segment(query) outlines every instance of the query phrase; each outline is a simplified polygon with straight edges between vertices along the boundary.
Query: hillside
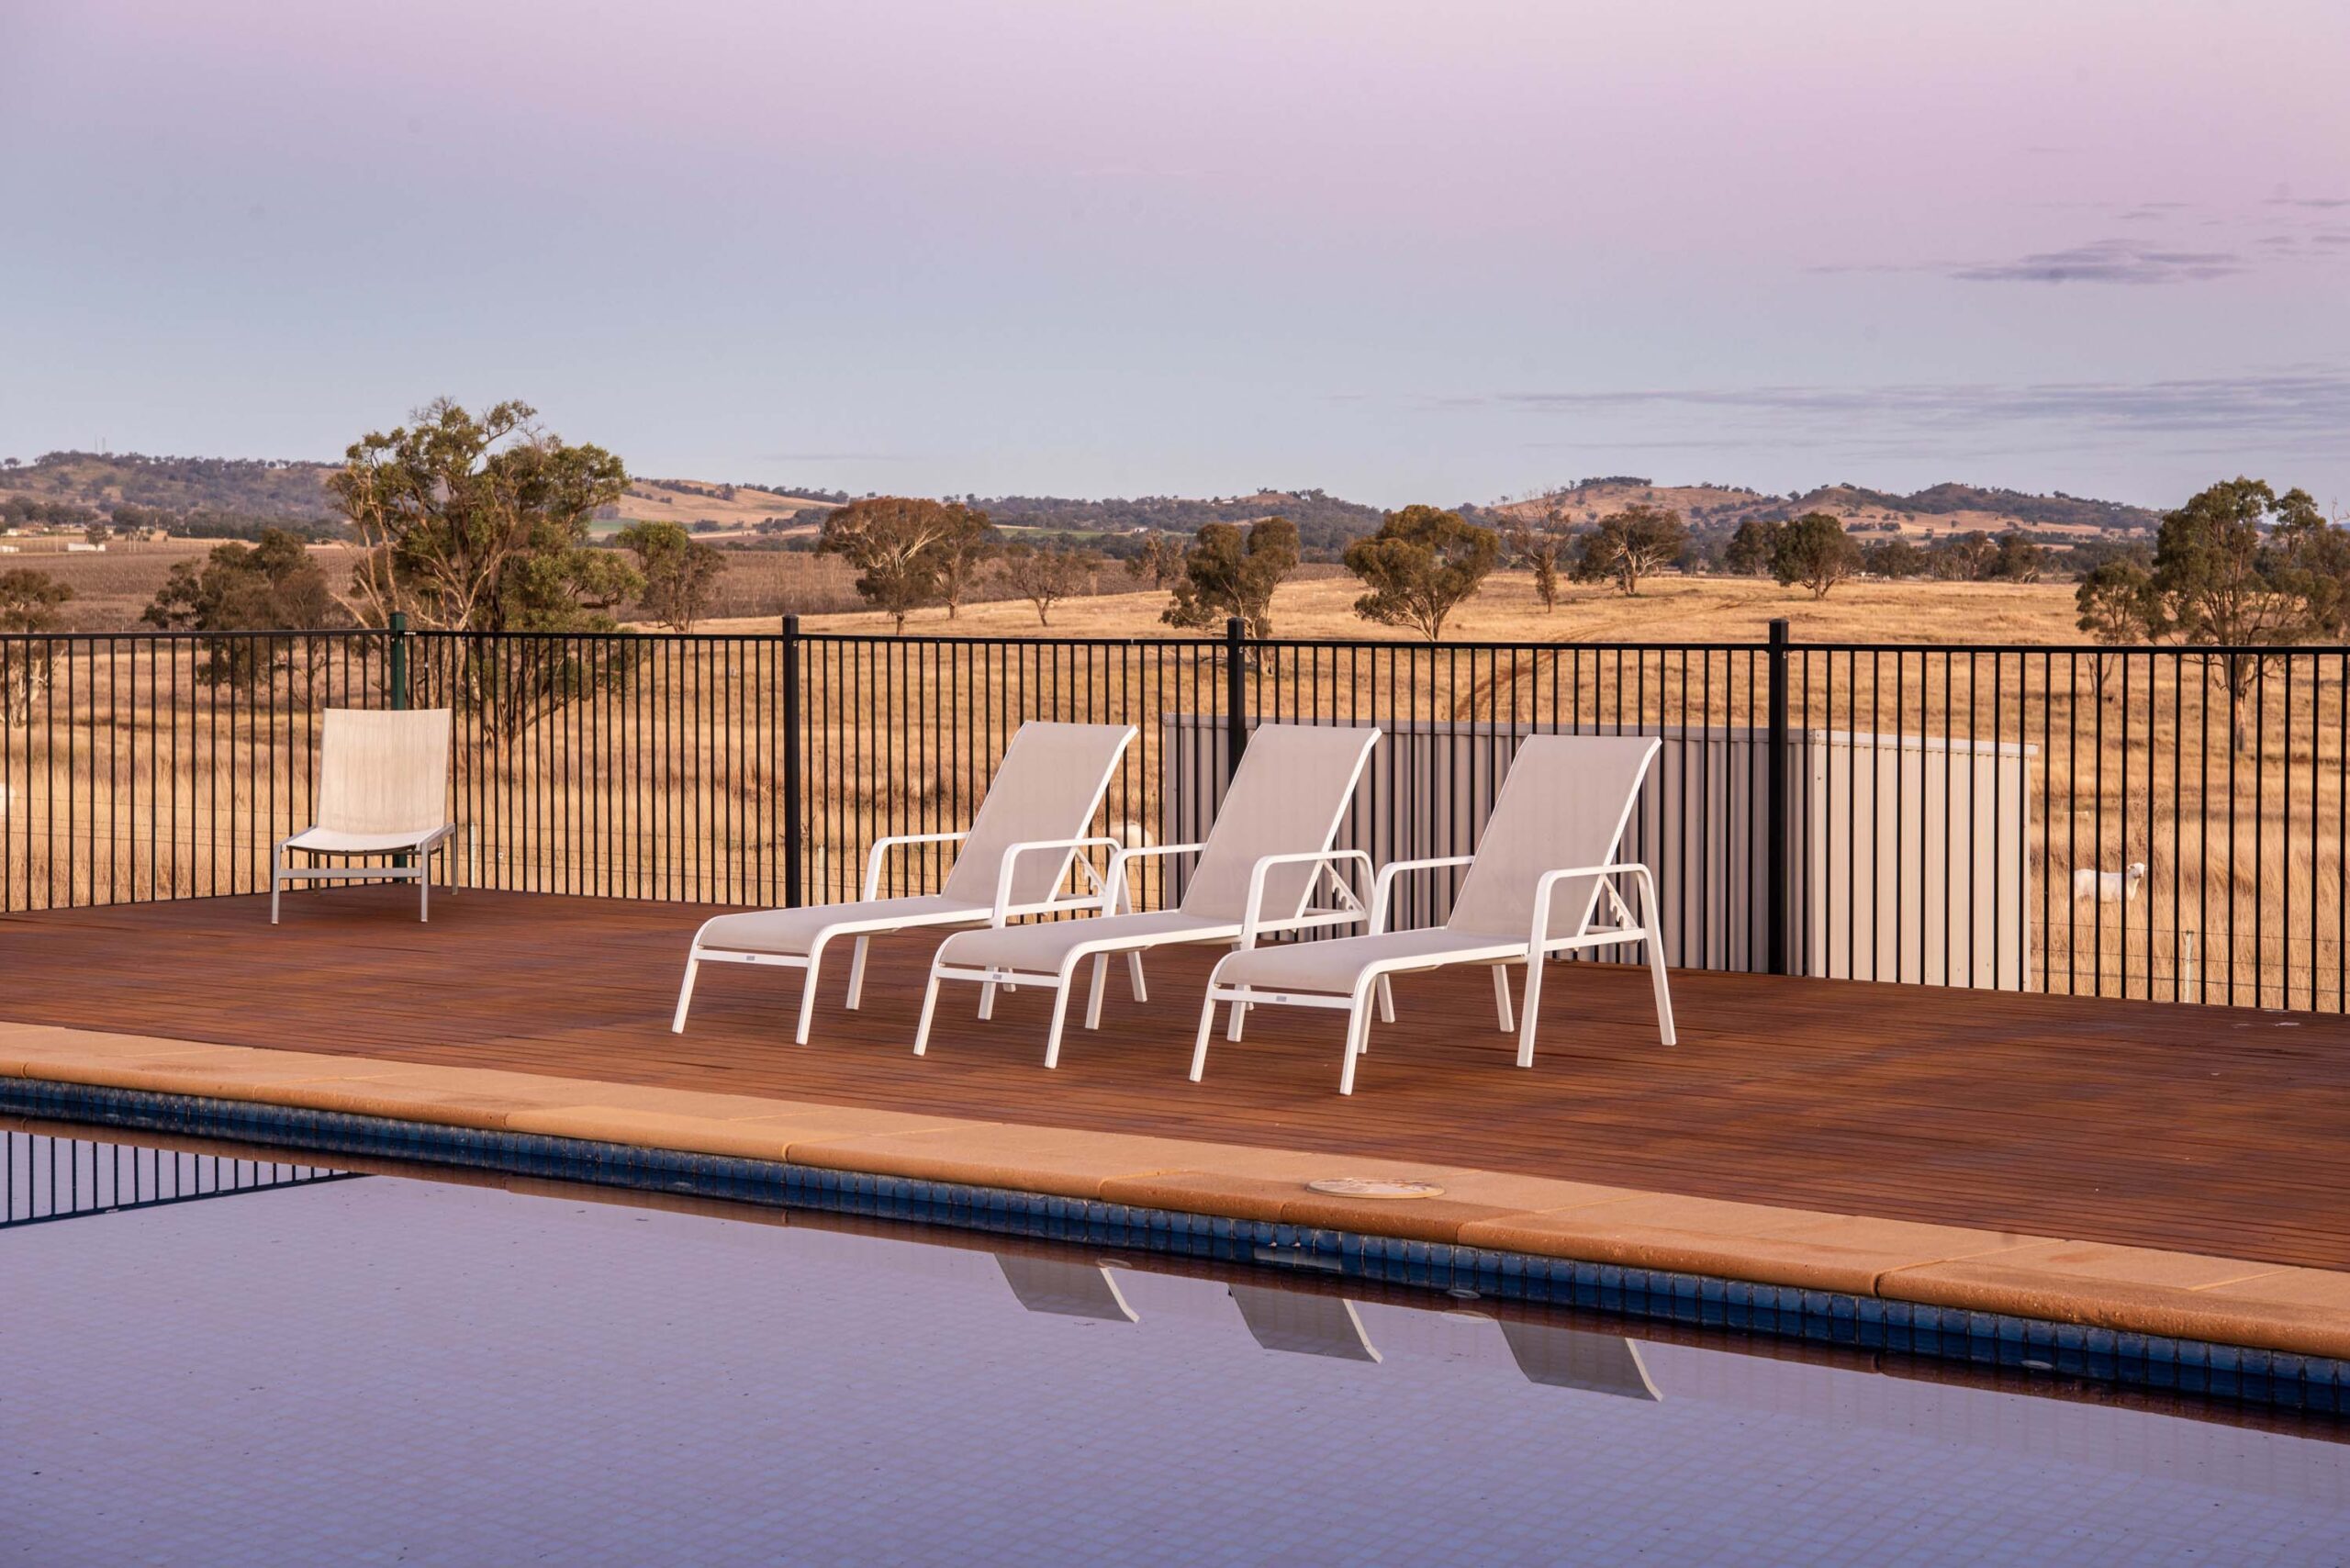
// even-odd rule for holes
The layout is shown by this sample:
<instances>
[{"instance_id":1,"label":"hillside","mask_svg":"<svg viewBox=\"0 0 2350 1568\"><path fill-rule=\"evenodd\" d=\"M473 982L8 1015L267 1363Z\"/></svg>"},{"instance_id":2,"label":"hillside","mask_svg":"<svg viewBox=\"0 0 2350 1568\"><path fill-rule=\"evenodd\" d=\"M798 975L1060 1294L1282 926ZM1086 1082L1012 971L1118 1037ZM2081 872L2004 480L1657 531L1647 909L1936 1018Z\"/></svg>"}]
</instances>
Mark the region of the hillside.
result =
<instances>
[{"instance_id":1,"label":"hillside","mask_svg":"<svg viewBox=\"0 0 2350 1568\"><path fill-rule=\"evenodd\" d=\"M182 537L252 537L264 526L292 527L323 540L341 536L323 483L334 466L325 463L57 452L27 463L0 463L0 522L75 527L104 519L124 529L160 527ZM1850 485L1827 486L1798 496L1774 496L1728 484L1661 485L1641 476L1594 477L1544 495L1467 510L1493 523L1555 503L1577 521L1590 521L1636 502L1680 510L1700 538L1723 535L1747 518L1785 519L1813 510L1832 511L1857 531L1924 540L1969 532L2026 531L2051 540L2151 530L2158 519L2151 510L2107 501L1946 483L1904 496ZM963 498L1006 528L1084 536L1112 554L1130 554L1152 531L1188 535L1208 521L1244 523L1278 514L1297 522L1308 557L1333 559L1348 542L1379 527L1382 510L1313 488L1268 488L1231 496L1083 498L1030 495ZM593 525L604 537L638 520L673 521L713 537L806 536L846 492L689 479L640 477Z\"/></svg>"},{"instance_id":2,"label":"hillside","mask_svg":"<svg viewBox=\"0 0 2350 1568\"><path fill-rule=\"evenodd\" d=\"M1731 529L1750 517L1773 521L1820 510L1840 516L1850 529L1924 539L1970 532L1998 532L2013 529L2048 535L2087 537L2105 532L2151 531L2159 521L2158 512L2121 503L1945 483L1904 496L1848 485L1822 487L1795 497L1767 495L1741 487L1712 485L1660 486L1648 479L1629 476L1586 479L1576 485L1484 510L1499 518L1560 505L1574 521L1591 521L1630 504L1650 504L1676 510L1701 533Z\"/></svg>"}]
</instances>

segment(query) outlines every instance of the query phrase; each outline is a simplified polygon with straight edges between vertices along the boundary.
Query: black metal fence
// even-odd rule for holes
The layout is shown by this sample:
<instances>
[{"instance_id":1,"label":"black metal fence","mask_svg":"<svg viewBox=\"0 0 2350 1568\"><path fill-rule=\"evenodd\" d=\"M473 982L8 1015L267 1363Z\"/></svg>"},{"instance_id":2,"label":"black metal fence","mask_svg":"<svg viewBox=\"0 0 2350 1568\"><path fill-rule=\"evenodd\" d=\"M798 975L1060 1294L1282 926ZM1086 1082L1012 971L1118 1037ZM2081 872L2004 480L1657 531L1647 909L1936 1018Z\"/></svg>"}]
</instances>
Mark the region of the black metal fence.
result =
<instances>
[{"instance_id":1,"label":"black metal fence","mask_svg":"<svg viewBox=\"0 0 2350 1568\"><path fill-rule=\"evenodd\" d=\"M330 706L450 706L459 727L452 787L459 879L467 887L725 903L782 903L856 897L874 839L961 825L1017 725L1035 717L1134 724L1139 732L1104 804L1102 830L1134 842L1183 842L1203 832L1249 727L1263 722L1376 723L1387 731L1343 831L1377 858L1467 852L1521 736L1542 731L1656 734L1664 744L1629 846L1658 871L1673 961L1702 967L2340 1012L2349 974L2343 847L2350 829L2350 650L1789 644L1503 644L1289 640L1021 639L806 634L508 636L380 633L0 637L0 911L261 890L273 840L308 823L320 711ZM943 877L946 852L922 846L891 858L884 888L919 891ZM1413 893L1412 919L1440 916L1450 890L1440 879Z\"/></svg>"}]
</instances>

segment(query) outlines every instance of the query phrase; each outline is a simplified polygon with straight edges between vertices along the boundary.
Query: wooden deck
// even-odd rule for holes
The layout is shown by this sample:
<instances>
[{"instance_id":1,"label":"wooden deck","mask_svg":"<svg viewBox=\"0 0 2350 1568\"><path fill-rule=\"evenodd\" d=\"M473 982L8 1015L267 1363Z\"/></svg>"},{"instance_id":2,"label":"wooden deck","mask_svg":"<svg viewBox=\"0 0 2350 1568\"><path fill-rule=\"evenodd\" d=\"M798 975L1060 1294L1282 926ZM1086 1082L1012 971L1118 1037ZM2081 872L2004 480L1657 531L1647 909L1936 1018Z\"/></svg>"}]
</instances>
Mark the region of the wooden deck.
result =
<instances>
[{"instance_id":1,"label":"wooden deck","mask_svg":"<svg viewBox=\"0 0 2350 1568\"><path fill-rule=\"evenodd\" d=\"M290 898L285 925L269 927L264 901L235 898L0 918L0 1019L910 1110L996 1120L1456 1164L1750 1202L2044 1234L2338 1270L2350 1269L2350 1023L2335 1017L1702 973L1675 976L1681 1044L1657 1046L1643 971L1577 966L1546 987L1541 1055L1532 1071L1515 1070L1481 969L1399 980L1400 1024L1376 1031L1355 1097L1337 1096L1340 1018L1320 1012L1266 1010L1239 1047L1218 1043L1203 1085L1183 1078L1207 951L1152 958L1153 1004L1136 1008L1113 977L1108 1021L1099 1036L1072 1028L1058 1071L1041 1068L1045 998L1031 991L1002 999L991 1024L971 1018L969 991L949 991L927 1060L909 1054L928 940L881 942L861 1013L840 1007L845 967L829 980L811 1047L789 1043L793 973L705 968L688 1034L666 1028L687 938L706 910L648 903L476 892L435 901L433 924L416 925L406 890L355 889Z\"/></svg>"}]
</instances>

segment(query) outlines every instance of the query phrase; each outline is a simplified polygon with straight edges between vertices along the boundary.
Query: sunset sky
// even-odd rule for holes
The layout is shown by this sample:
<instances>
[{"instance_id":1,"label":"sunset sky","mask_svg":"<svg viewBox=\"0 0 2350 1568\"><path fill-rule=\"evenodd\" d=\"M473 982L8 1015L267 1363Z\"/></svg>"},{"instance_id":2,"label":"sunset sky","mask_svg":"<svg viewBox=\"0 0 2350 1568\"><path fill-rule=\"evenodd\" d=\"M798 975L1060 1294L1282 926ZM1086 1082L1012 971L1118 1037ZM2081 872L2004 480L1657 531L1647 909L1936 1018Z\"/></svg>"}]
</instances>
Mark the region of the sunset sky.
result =
<instances>
[{"instance_id":1,"label":"sunset sky","mask_svg":"<svg viewBox=\"0 0 2350 1568\"><path fill-rule=\"evenodd\" d=\"M900 0L229 4L194 0L0 0L0 456L66 447L323 458L434 395L532 400L564 435L613 446L638 473L927 493L1205 494L1311 484L1372 502L1483 500L1604 472L1793 488L1841 480L1903 489L1948 478L2160 503L2243 470L2350 503L2350 6L2338 0L1628 0L1433 4Z\"/></svg>"}]
</instances>

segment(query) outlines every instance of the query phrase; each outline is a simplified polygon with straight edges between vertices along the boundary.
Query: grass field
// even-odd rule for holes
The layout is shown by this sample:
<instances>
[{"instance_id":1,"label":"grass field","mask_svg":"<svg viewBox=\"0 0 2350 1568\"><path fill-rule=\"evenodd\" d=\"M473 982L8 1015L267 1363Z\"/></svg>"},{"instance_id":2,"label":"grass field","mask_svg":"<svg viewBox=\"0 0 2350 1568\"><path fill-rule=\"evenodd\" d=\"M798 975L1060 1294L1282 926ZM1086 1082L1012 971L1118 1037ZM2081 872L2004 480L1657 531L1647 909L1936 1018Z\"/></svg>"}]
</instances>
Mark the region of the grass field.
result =
<instances>
[{"instance_id":1,"label":"grass field","mask_svg":"<svg viewBox=\"0 0 2350 1568\"><path fill-rule=\"evenodd\" d=\"M2004 644L2078 642L2070 582L2018 585L1930 582L1847 582L1823 601L1761 579L1669 576L1648 581L1637 598L1582 586L1571 588L1554 612L1541 610L1529 573L1501 572L1458 611L1446 630L1449 641L1572 642L1761 642L1773 617L1785 617L1797 641ZM1056 607L1050 628L1039 628L1033 608L1020 599L966 606L952 630L968 635L1189 636L1160 622L1167 594L1132 591L1120 573L1104 573L1102 595ZM1350 608L1361 588L1337 568L1308 568L1310 580L1292 580L1277 590L1271 612L1275 636L1416 641L1411 633L1364 622ZM889 618L866 612L826 614L811 631L888 633ZM948 631L942 611L918 614L907 630L915 634ZM709 630L762 630L749 623L720 621Z\"/></svg>"}]
</instances>

